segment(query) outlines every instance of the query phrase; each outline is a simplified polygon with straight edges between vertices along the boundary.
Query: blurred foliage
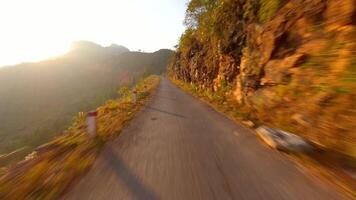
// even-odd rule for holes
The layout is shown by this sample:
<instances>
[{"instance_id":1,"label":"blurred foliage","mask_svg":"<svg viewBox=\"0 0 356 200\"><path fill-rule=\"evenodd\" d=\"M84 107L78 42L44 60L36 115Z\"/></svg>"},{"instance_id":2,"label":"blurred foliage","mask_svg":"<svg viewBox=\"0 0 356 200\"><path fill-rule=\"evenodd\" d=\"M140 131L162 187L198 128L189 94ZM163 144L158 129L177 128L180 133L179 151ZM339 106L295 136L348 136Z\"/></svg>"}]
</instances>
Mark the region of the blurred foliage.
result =
<instances>
[{"instance_id":1,"label":"blurred foliage","mask_svg":"<svg viewBox=\"0 0 356 200\"><path fill-rule=\"evenodd\" d=\"M126 86L124 86L120 88L118 92L120 98L121 97L125 97L129 96L130 93L130 89Z\"/></svg>"},{"instance_id":2,"label":"blurred foliage","mask_svg":"<svg viewBox=\"0 0 356 200\"><path fill-rule=\"evenodd\" d=\"M285 0L191 0L188 4L185 23L187 28L180 38L176 54L170 65L170 76L183 81L198 88L198 92L217 102L226 103L227 99L231 98L249 106L257 119L275 127L284 127L295 132L325 148L345 154L352 157L356 157L354 144L356 137L352 133L354 129L349 123L355 119L353 112L354 108L356 67L355 66L355 7L352 1L346 1L338 6L332 1L314 1L304 5L301 1L293 2ZM344 121L338 125L330 123L334 117L332 113L347 113ZM310 123L307 128L299 123L306 124L303 120L296 121L289 116L294 114L301 115ZM346 137L338 136L342 131ZM339 105L338 100L344 104ZM307 96L309 101L305 102Z\"/></svg>"},{"instance_id":3,"label":"blurred foliage","mask_svg":"<svg viewBox=\"0 0 356 200\"><path fill-rule=\"evenodd\" d=\"M107 101L104 105L97 108L98 113L97 120L97 138L91 138L86 134L85 119L83 113L79 113L72 126L67 129L66 133L56 138L50 142L37 148L35 152L27 156L26 160L21 162L2 171L0 179L0 199L26 199L30 200L47 199L57 199L75 179L81 176L87 171L94 161L104 143L111 138L117 136L125 123L134 117L134 115L148 99L148 94L152 92L157 86L159 82L159 76L151 76L141 81L128 92L136 91L139 94L137 100L133 103L131 98L121 98Z\"/></svg>"},{"instance_id":4,"label":"blurred foliage","mask_svg":"<svg viewBox=\"0 0 356 200\"><path fill-rule=\"evenodd\" d=\"M279 7L282 0L260 0L260 9L258 13L260 22L264 23L271 19L272 16L276 11Z\"/></svg>"},{"instance_id":5,"label":"blurred foliage","mask_svg":"<svg viewBox=\"0 0 356 200\"><path fill-rule=\"evenodd\" d=\"M329 164L339 169L355 166L356 152L356 114L355 110L356 106L356 61L355 57L356 47L355 35L356 31L356 8L354 0L336 1L309 1L271 0L190 0L188 4L185 23L187 27L180 39L176 53L169 67L169 76L176 84L206 101L219 110L227 113L237 119L250 120L257 124L263 124L295 133L308 140L323 152L322 160L327 158ZM349 181L346 185L351 185Z\"/></svg>"},{"instance_id":6,"label":"blurred foliage","mask_svg":"<svg viewBox=\"0 0 356 200\"><path fill-rule=\"evenodd\" d=\"M207 90L202 89L198 86L194 84L188 84L185 82L181 80L170 77L170 80L185 91L189 92L191 94L200 98L206 102L217 110L225 113L229 115L235 120L241 121L242 120L250 120L254 117L250 114L249 109L241 105L236 104L232 99L228 98L226 94L223 92L229 92L231 89L231 87L227 85L224 86L225 89L215 92ZM258 123L257 119L254 119L255 122Z\"/></svg>"}]
</instances>

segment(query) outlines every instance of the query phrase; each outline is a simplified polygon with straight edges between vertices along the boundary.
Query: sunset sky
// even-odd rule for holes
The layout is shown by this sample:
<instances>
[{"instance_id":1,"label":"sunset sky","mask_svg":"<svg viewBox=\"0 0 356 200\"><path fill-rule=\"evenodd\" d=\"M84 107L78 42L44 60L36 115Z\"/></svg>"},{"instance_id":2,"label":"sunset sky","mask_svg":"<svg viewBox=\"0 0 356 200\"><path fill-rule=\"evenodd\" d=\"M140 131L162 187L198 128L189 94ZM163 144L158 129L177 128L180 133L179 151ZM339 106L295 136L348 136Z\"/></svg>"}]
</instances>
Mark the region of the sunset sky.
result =
<instances>
[{"instance_id":1,"label":"sunset sky","mask_svg":"<svg viewBox=\"0 0 356 200\"><path fill-rule=\"evenodd\" d=\"M187 0L0 0L0 66L14 64L22 62L36 61L65 53L68 49L73 41L80 40L88 40L106 46L114 43L126 46L131 50L136 50L141 49L148 52L156 51L161 48L171 48L176 44L178 39L184 28L182 23L184 18L186 4Z\"/></svg>"}]
</instances>

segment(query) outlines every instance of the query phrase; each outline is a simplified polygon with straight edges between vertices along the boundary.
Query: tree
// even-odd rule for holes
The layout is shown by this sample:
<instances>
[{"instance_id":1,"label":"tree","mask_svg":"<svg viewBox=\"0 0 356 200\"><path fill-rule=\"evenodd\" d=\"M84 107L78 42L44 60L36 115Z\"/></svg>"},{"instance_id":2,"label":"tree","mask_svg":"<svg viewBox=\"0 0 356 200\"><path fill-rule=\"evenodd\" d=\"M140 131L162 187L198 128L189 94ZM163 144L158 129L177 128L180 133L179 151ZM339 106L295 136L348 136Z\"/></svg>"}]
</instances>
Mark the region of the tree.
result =
<instances>
[{"instance_id":1,"label":"tree","mask_svg":"<svg viewBox=\"0 0 356 200\"><path fill-rule=\"evenodd\" d=\"M191 0L188 5L187 7L186 14L185 18L184 23L188 28L196 29L203 19L206 13L207 13L212 10L216 5L218 1L219 0Z\"/></svg>"}]
</instances>

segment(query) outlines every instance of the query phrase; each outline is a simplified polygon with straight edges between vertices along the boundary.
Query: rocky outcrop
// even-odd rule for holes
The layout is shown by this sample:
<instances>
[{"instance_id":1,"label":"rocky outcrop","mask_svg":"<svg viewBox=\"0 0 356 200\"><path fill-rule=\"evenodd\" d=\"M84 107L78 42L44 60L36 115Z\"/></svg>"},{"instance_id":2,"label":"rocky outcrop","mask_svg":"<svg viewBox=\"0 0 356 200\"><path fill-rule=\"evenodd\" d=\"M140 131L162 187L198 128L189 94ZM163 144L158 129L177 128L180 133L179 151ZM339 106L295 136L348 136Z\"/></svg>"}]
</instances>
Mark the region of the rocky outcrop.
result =
<instances>
[{"instance_id":1,"label":"rocky outcrop","mask_svg":"<svg viewBox=\"0 0 356 200\"><path fill-rule=\"evenodd\" d=\"M261 12L265 12L270 8L264 8L263 1L243 0L237 1L224 1L220 6L239 8L243 14L226 14L230 18L225 18L222 22L226 28L214 23L210 31L219 30L219 34L227 37L217 37L213 33L209 41L200 41L198 35L203 31L198 28L195 33L190 35L194 43L187 54L184 49L186 45L181 44L172 65L172 76L212 92L218 92L224 89L224 95L235 102L236 106L245 106L251 111L255 118L274 127L282 128L296 133L327 149L333 150L355 158L356 150L356 80L356 0L299 0L269 1L277 9L269 16L263 15L263 20L259 19ZM218 5L215 12L220 12ZM232 12L231 8L223 11ZM232 27L228 24L238 24Z\"/></svg>"}]
</instances>

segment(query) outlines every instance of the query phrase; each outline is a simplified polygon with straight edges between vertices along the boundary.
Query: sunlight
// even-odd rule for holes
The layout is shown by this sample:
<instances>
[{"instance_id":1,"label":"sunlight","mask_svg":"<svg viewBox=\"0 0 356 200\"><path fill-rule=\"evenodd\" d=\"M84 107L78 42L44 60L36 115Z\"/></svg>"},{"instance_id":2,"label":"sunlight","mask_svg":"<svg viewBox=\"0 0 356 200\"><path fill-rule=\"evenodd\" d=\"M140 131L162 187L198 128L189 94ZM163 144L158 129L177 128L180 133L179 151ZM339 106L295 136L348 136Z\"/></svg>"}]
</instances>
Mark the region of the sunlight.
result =
<instances>
[{"instance_id":1,"label":"sunlight","mask_svg":"<svg viewBox=\"0 0 356 200\"><path fill-rule=\"evenodd\" d=\"M0 66L5 65L31 61L36 61L65 53L73 41L80 40L88 40L99 44L105 46L115 43L125 46L132 50L142 49L146 51L155 51L161 48L171 48L177 43L177 39L184 29L182 23L184 16L184 8L185 2L177 0L158 0L150 1L134 0L130 1L118 0L95 0L91 1L79 0L74 1L70 0L35 0L31 1L15 0L9 1L0 1L0 24L1 28L0 37ZM163 12L155 12L158 9Z\"/></svg>"},{"instance_id":2,"label":"sunlight","mask_svg":"<svg viewBox=\"0 0 356 200\"><path fill-rule=\"evenodd\" d=\"M22 46L13 44L5 45L2 47L0 52L2 55L6 55L6 57L0 57L0 63L3 64L12 65L23 62L35 62L54 57L65 54L69 50L70 44L60 43L53 43L43 42L41 40L37 41L31 41L26 43L26 46L22 42Z\"/></svg>"},{"instance_id":3,"label":"sunlight","mask_svg":"<svg viewBox=\"0 0 356 200\"><path fill-rule=\"evenodd\" d=\"M66 199L125 199L190 199L199 200L220 199L341 200L356 197L356 11L355 0L112 0L0 0L0 199Z\"/></svg>"}]
</instances>

